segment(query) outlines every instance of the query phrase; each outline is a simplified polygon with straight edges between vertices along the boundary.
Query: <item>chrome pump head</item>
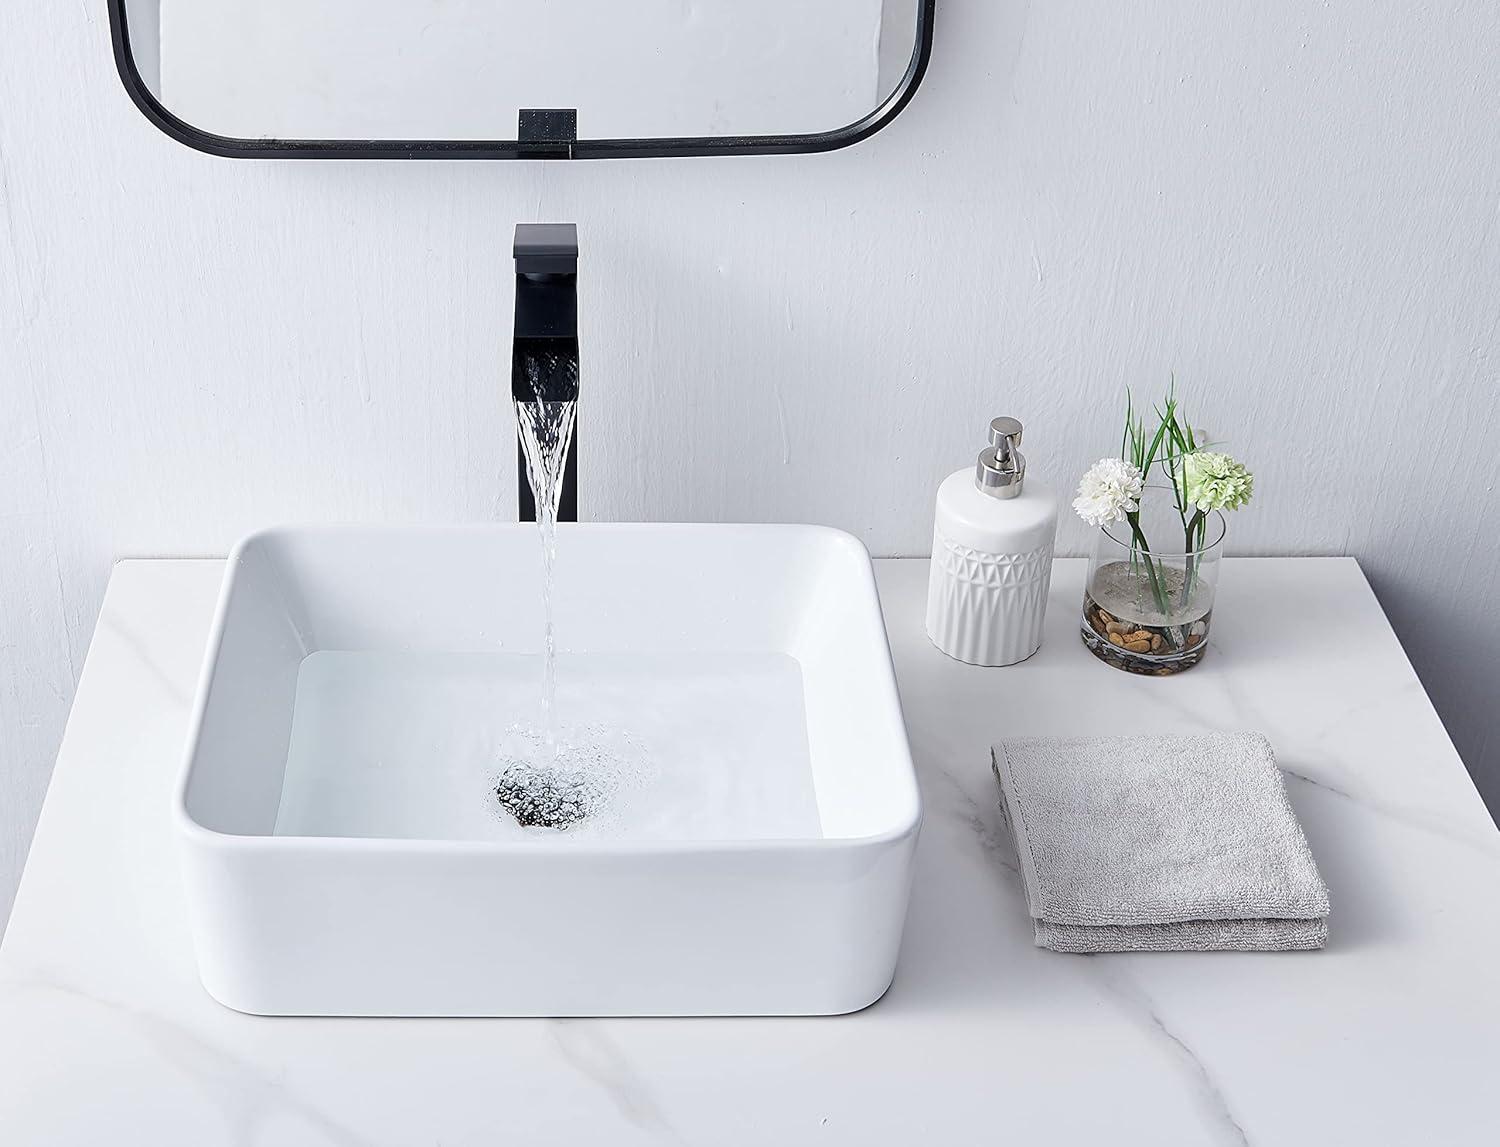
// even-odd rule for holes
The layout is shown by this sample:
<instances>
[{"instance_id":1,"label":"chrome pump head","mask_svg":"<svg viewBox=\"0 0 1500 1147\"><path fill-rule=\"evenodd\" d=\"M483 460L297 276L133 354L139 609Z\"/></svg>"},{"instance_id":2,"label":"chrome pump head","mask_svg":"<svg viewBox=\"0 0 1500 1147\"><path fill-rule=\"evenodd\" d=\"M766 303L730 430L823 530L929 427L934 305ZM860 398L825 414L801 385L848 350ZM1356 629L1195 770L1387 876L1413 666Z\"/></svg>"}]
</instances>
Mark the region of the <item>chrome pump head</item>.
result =
<instances>
[{"instance_id":1,"label":"chrome pump head","mask_svg":"<svg viewBox=\"0 0 1500 1147\"><path fill-rule=\"evenodd\" d=\"M1019 420L1008 417L1000 417L992 420L989 427L989 440L991 445L980 453L976 470L976 485L985 494L1002 499L1014 498L1022 492L1025 472L1025 458L1019 451L1023 428Z\"/></svg>"}]
</instances>

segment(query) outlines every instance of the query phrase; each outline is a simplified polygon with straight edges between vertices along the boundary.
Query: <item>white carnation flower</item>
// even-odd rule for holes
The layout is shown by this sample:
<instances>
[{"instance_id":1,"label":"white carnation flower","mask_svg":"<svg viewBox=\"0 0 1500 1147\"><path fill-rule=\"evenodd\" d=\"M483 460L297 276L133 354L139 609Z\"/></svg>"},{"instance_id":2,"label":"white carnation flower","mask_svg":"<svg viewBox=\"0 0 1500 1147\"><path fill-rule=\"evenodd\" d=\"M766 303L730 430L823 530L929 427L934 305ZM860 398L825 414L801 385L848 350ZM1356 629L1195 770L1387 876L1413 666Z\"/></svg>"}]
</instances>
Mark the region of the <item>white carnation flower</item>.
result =
<instances>
[{"instance_id":1,"label":"white carnation flower","mask_svg":"<svg viewBox=\"0 0 1500 1147\"><path fill-rule=\"evenodd\" d=\"M1124 520L1127 514L1138 512L1144 484L1142 472L1133 465L1119 458L1104 458L1092 466L1080 481L1077 498L1071 503L1076 513L1092 526L1099 527Z\"/></svg>"}]
</instances>

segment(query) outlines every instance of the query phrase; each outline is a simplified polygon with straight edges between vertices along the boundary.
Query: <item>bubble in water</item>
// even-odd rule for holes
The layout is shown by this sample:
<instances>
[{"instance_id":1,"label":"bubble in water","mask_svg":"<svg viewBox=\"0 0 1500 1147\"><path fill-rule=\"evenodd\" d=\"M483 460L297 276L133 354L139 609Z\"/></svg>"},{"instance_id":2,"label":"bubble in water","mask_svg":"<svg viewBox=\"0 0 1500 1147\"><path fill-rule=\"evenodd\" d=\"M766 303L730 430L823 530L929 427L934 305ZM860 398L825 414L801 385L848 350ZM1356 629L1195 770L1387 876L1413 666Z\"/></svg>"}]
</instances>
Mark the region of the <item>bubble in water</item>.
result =
<instances>
[{"instance_id":1,"label":"bubble in water","mask_svg":"<svg viewBox=\"0 0 1500 1147\"><path fill-rule=\"evenodd\" d=\"M523 828L566 830L603 825L617 820L629 792L646 786L655 774L648 755L625 731L595 725L580 729L561 727L554 742L547 731L517 724L506 731L499 747L498 769L492 780L492 790L501 810Z\"/></svg>"}]
</instances>

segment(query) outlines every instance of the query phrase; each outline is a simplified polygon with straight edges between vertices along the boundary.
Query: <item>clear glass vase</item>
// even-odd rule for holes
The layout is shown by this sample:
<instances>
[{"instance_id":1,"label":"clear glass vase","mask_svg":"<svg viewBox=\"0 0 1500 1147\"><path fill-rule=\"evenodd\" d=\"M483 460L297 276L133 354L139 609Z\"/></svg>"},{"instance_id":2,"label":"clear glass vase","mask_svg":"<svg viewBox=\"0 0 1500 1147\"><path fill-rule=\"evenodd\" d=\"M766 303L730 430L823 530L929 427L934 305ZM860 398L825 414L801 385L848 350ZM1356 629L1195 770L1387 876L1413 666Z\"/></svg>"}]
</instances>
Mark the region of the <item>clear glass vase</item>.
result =
<instances>
[{"instance_id":1,"label":"clear glass vase","mask_svg":"<svg viewBox=\"0 0 1500 1147\"><path fill-rule=\"evenodd\" d=\"M1122 670L1151 675L1170 675L1190 668L1201 660L1208 644L1225 524L1221 513L1200 514L1191 506L1180 508L1172 486L1147 486L1138 513L1099 531L1088 574L1081 627L1083 641L1098 658Z\"/></svg>"}]
</instances>

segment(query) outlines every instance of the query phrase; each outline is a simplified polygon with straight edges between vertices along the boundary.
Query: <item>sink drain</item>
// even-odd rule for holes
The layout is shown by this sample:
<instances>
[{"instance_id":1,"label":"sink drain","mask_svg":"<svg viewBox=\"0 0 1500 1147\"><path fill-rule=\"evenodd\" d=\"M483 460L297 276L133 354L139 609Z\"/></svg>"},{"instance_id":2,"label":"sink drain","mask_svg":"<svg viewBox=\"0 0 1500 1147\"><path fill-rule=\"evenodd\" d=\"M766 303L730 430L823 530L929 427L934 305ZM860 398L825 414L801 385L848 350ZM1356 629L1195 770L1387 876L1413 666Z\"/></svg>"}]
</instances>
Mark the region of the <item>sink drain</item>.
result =
<instances>
[{"instance_id":1,"label":"sink drain","mask_svg":"<svg viewBox=\"0 0 1500 1147\"><path fill-rule=\"evenodd\" d=\"M591 813L594 796L584 778L525 767L513 767L502 773L494 791L502 808L511 815L520 826L530 828L566 829L584 821Z\"/></svg>"}]
</instances>

